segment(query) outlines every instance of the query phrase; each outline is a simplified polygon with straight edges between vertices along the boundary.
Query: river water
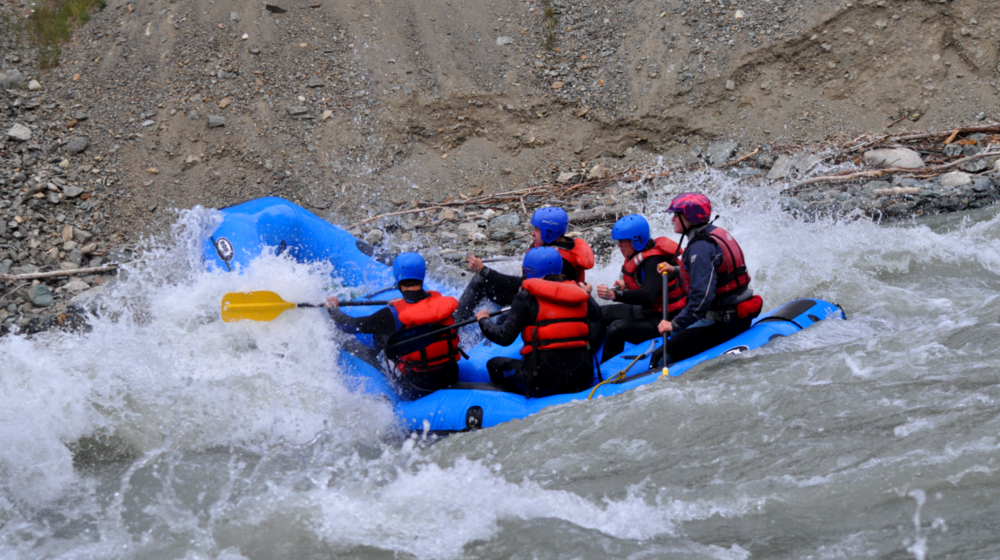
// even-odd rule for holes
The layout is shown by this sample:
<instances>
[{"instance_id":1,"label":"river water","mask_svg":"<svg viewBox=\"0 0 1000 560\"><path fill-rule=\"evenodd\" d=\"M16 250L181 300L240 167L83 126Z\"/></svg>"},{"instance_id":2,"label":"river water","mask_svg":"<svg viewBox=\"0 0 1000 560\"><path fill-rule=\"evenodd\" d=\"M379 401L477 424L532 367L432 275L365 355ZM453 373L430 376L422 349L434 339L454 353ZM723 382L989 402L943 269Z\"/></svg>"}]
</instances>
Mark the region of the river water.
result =
<instances>
[{"instance_id":1,"label":"river water","mask_svg":"<svg viewBox=\"0 0 1000 560\"><path fill-rule=\"evenodd\" d=\"M319 310L292 310L271 323L221 323L217 314L223 293L272 288L291 301L319 300L330 269L266 256L239 275L203 271L200 243L218 217L203 209L182 213L174 230L102 294L89 333L4 337L0 348L0 558L214 559L335 558L661 558L741 560L751 558L994 558L1000 556L1000 396L997 369L1000 334L1000 217L994 208L885 226L866 220L796 219L776 208L778 187L746 187L713 175L690 187L710 190L722 225L734 233L747 253L754 284L768 308L798 297L820 297L843 305L849 321L829 321L741 356L730 356L613 398L557 406L528 419L436 441L397 433L387 405L348 391L331 359L340 340ZM598 265L597 281L612 281L618 264ZM666 214L656 214L653 233L669 233Z\"/></svg>"}]
</instances>

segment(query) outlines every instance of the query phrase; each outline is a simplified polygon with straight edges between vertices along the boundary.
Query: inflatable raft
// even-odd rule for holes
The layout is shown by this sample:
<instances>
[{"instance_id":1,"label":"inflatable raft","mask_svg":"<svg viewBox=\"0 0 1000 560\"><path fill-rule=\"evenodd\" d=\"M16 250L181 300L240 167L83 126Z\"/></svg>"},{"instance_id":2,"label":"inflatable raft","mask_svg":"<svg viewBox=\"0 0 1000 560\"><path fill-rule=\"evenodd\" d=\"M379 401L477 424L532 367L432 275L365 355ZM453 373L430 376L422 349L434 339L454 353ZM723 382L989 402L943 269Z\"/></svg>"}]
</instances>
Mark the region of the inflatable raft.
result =
<instances>
[{"instance_id":1,"label":"inflatable raft","mask_svg":"<svg viewBox=\"0 0 1000 560\"><path fill-rule=\"evenodd\" d=\"M634 345L628 344L622 354L605 362L595 374L594 385L583 392L528 399L522 394L506 392L489 383L485 362L496 356L516 357L520 349L519 342L505 348L484 341L466 350L469 359L460 361L460 384L455 388L444 389L414 401L400 401L382 371L342 350L337 361L353 390L390 399L405 429L418 431L449 432L488 427L531 415L551 406L576 400L612 396L665 377L660 369L648 370L648 358L635 358L660 347L661 338ZM347 285L370 293L369 297L375 299L398 297L398 292L376 290L392 283L391 267L375 258L372 247L300 207L280 198L262 198L222 210L223 221L205 243L204 256L207 267L234 272L265 251L285 253L299 261L327 260L334 266L334 276ZM761 346L775 339L793 334L822 320L846 318L843 311L834 304L816 299L799 299L762 314L749 330L721 345L670 366L668 376L675 377L704 361L726 354L738 354ZM349 307L343 311L356 315L373 313L378 307ZM357 335L360 341L370 346L374 343L369 335Z\"/></svg>"}]
</instances>

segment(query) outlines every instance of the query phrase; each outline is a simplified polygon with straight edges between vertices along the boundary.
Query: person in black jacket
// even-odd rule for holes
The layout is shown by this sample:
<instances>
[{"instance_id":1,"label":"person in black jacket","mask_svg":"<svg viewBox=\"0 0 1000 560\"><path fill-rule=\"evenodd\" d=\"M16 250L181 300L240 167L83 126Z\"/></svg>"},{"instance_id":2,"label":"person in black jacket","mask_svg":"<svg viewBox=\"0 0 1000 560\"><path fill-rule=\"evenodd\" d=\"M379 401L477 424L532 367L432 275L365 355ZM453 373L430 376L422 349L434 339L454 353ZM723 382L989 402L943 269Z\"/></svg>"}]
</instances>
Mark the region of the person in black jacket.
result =
<instances>
[{"instance_id":1,"label":"person in black jacket","mask_svg":"<svg viewBox=\"0 0 1000 560\"><path fill-rule=\"evenodd\" d=\"M391 335L401 330L427 324L449 325L455 323L452 316L458 304L456 298L443 296L439 292L423 290L426 267L424 259L417 253L402 253L393 262L393 274L402 297L367 317L352 317L340 311L338 297L327 298L326 307L339 330L353 334L362 333L375 335L380 349L372 349L351 338L344 344L344 349L378 368L377 355ZM423 349L400 357L389 378L397 393L405 400L412 400L458 382L459 341L457 332L449 332L439 340L428 339L428 344Z\"/></svg>"},{"instance_id":2,"label":"person in black jacket","mask_svg":"<svg viewBox=\"0 0 1000 560\"><path fill-rule=\"evenodd\" d=\"M600 321L600 308L577 283L566 279L562 274L562 258L555 248L543 247L530 250L524 260L525 281L511 303L509 312L501 325L491 322L487 311L480 311L475 316L484 335L490 341L503 346L510 346L520 333L524 343L521 359L498 357L490 359L487 365L491 381L509 390L523 393L529 397L539 397L562 393L583 391L593 383L594 369L590 350L595 341L592 325Z\"/></svg>"},{"instance_id":3,"label":"person in black jacket","mask_svg":"<svg viewBox=\"0 0 1000 560\"><path fill-rule=\"evenodd\" d=\"M659 337L658 324L663 318L663 278L656 268L662 263L676 264L680 248L677 243L666 237L652 239L648 222L641 215L629 215L618 220L612 230L612 235L625 259L621 278L611 287L601 284L597 286L597 296L605 300L612 300L615 304L602 306L601 332L603 343L601 358L602 363L621 353L626 342L638 343ZM684 292L678 275L674 273L668 277L668 319L685 306Z\"/></svg>"}]
</instances>

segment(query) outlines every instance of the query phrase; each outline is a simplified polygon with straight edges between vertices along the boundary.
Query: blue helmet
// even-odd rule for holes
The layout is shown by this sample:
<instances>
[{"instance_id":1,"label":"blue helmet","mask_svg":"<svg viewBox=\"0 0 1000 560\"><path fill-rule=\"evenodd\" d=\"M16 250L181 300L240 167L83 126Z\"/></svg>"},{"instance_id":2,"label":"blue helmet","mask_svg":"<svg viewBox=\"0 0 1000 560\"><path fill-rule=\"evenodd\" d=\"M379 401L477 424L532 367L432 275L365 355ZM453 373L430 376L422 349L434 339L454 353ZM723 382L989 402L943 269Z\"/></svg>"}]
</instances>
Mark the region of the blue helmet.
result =
<instances>
[{"instance_id":1,"label":"blue helmet","mask_svg":"<svg viewBox=\"0 0 1000 560\"><path fill-rule=\"evenodd\" d=\"M393 263L393 274L396 284L405 280L418 280L423 282L426 271L426 264L424 259L420 254L412 252L398 254Z\"/></svg>"},{"instance_id":2,"label":"blue helmet","mask_svg":"<svg viewBox=\"0 0 1000 560\"><path fill-rule=\"evenodd\" d=\"M564 209L557 207L545 207L537 210L532 214L531 225L539 229L541 233L541 238L543 243L548 244L565 235L568 230L568 214Z\"/></svg>"},{"instance_id":3,"label":"blue helmet","mask_svg":"<svg viewBox=\"0 0 1000 560\"><path fill-rule=\"evenodd\" d=\"M646 219L642 215L634 214L620 218L614 225L612 231L612 238L615 240L631 240L633 248L637 251L642 251L648 243L650 238L650 228Z\"/></svg>"},{"instance_id":4,"label":"blue helmet","mask_svg":"<svg viewBox=\"0 0 1000 560\"><path fill-rule=\"evenodd\" d=\"M551 247L537 247L528 251L523 261L523 268L527 278L543 278L548 275L555 274L561 274L563 267L563 259L557 248Z\"/></svg>"}]
</instances>

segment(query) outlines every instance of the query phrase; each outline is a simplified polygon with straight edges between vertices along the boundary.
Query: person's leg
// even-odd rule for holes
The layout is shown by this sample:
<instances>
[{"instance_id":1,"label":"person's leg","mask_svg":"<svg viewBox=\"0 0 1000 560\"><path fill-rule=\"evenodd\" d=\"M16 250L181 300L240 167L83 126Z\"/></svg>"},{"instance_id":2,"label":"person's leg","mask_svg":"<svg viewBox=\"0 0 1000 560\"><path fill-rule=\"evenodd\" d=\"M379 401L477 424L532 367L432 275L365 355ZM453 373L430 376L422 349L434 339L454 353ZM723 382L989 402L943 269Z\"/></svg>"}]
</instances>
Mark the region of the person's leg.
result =
<instances>
[{"instance_id":1,"label":"person's leg","mask_svg":"<svg viewBox=\"0 0 1000 560\"><path fill-rule=\"evenodd\" d=\"M671 336L667 344L668 360L668 365L696 355L725 342L746 331L750 326L752 319L737 319L726 322L716 322L706 327L690 328ZM662 354L657 354L651 362L651 367L658 367Z\"/></svg>"},{"instance_id":2,"label":"person's leg","mask_svg":"<svg viewBox=\"0 0 1000 560\"><path fill-rule=\"evenodd\" d=\"M602 307L602 325L606 325L601 359L602 363L623 352L625 343L638 343L658 337L659 333L656 324L648 319L643 312L641 306L617 304Z\"/></svg>"},{"instance_id":3,"label":"person's leg","mask_svg":"<svg viewBox=\"0 0 1000 560\"><path fill-rule=\"evenodd\" d=\"M521 359L502 357L490 358L486 364L491 383L501 386L506 390L512 392L524 393L525 387L524 383L522 379L521 370Z\"/></svg>"},{"instance_id":4,"label":"person's leg","mask_svg":"<svg viewBox=\"0 0 1000 560\"><path fill-rule=\"evenodd\" d=\"M444 367L429 371L421 372L410 372L405 375L394 375L397 393L404 400L414 400L432 393L437 390L445 388L458 382L459 369L457 364L451 363Z\"/></svg>"},{"instance_id":5,"label":"person's leg","mask_svg":"<svg viewBox=\"0 0 1000 560\"><path fill-rule=\"evenodd\" d=\"M589 352L584 349L574 349L570 350L559 350L539 351L537 371L538 375L531 377L532 385L531 397L542 397L555 394L579 392L591 386L594 378L594 368L589 356Z\"/></svg>"}]
</instances>

